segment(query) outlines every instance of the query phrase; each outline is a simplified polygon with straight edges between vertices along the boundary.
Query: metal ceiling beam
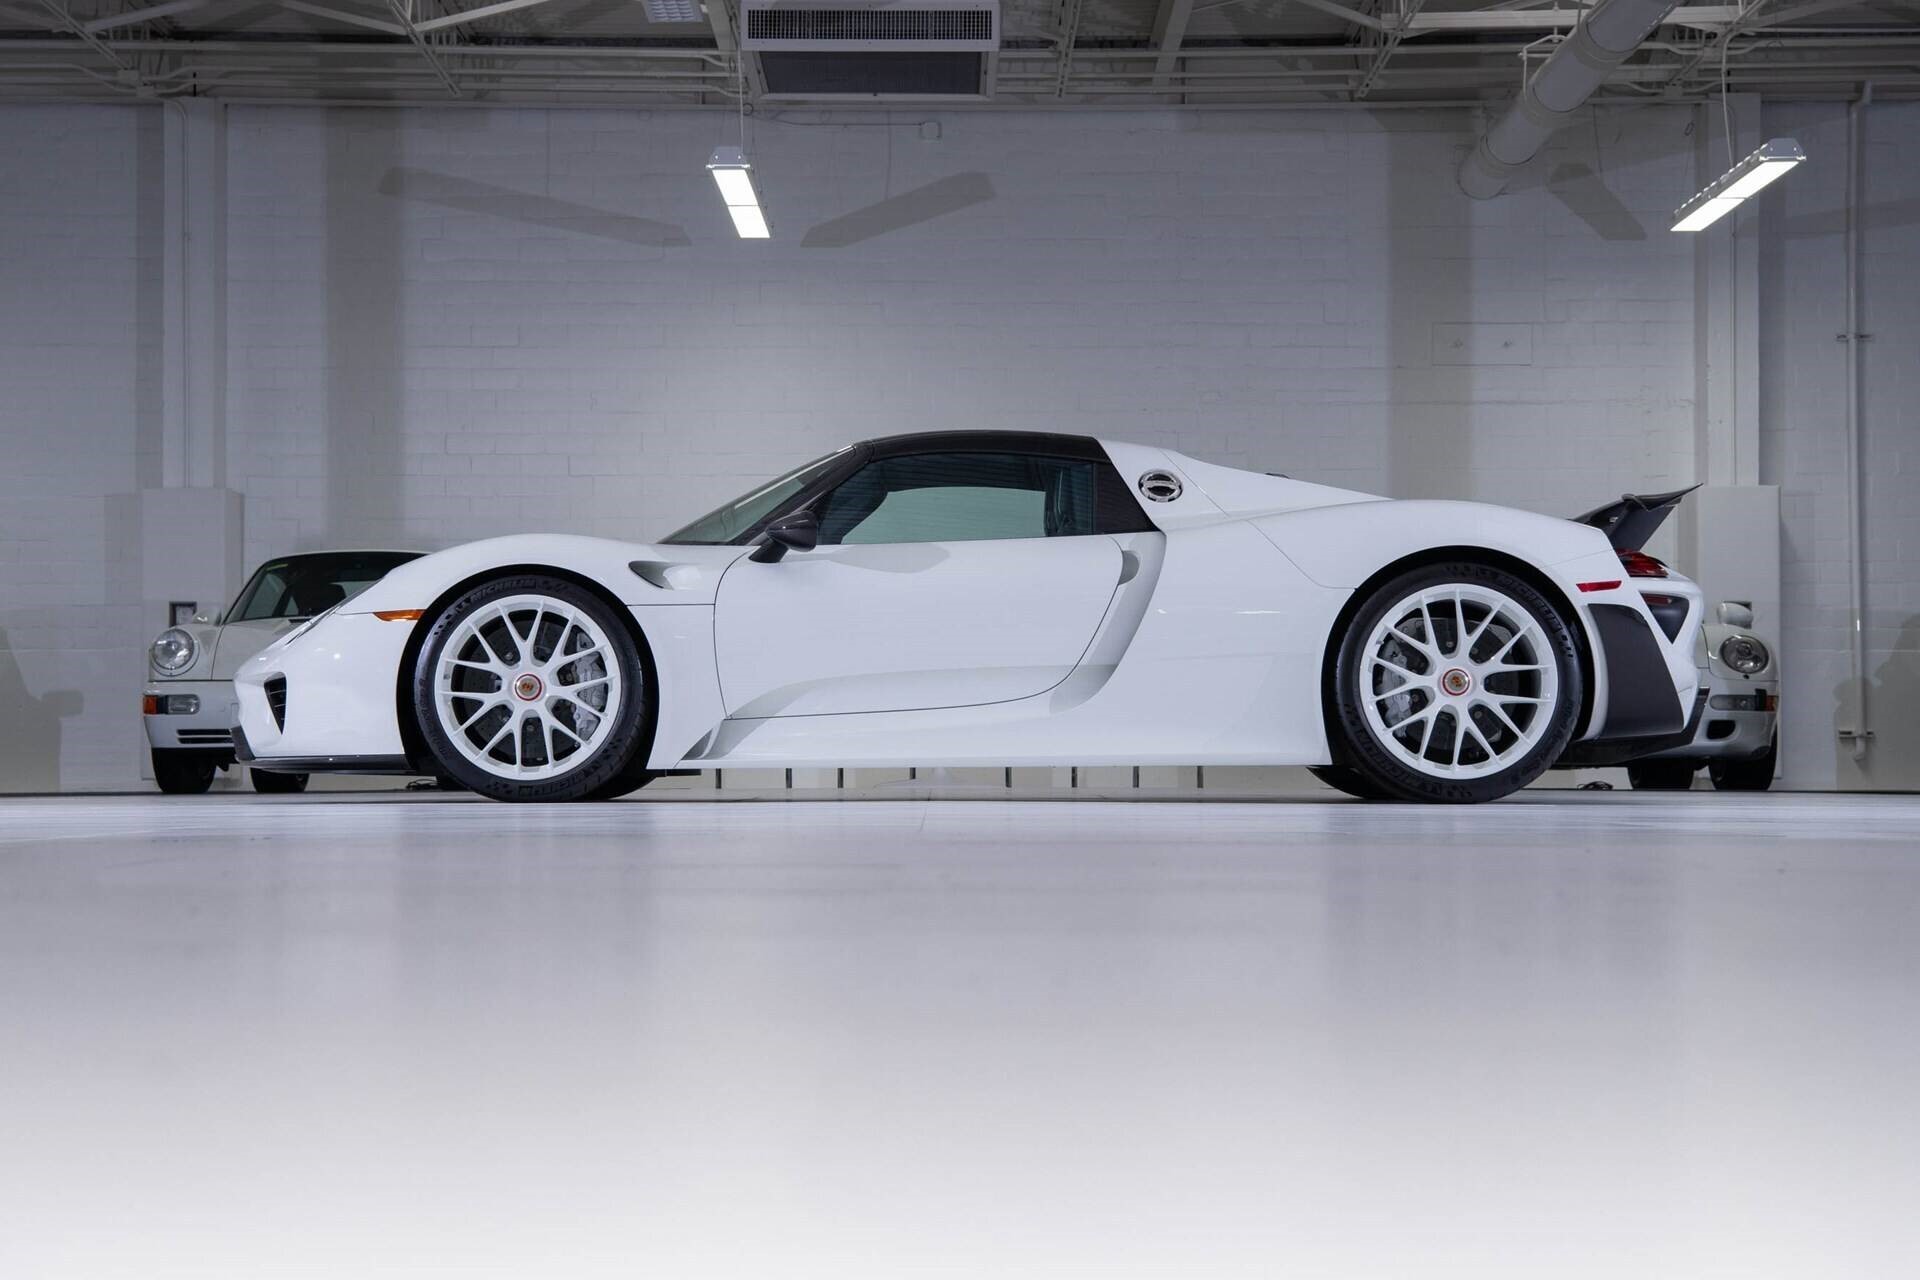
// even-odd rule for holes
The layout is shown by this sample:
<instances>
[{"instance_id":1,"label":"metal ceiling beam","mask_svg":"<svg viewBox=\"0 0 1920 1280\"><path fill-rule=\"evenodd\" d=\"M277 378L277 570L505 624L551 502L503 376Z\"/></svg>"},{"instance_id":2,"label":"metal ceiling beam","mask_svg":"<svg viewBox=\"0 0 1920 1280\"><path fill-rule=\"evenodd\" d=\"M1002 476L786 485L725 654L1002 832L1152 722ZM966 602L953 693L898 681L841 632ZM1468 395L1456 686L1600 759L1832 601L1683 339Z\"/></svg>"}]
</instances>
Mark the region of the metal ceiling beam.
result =
<instances>
[{"instance_id":1,"label":"metal ceiling beam","mask_svg":"<svg viewBox=\"0 0 1920 1280\"><path fill-rule=\"evenodd\" d=\"M1384 22L1373 16L1334 2L1334 0L1293 0L1297 3L1326 14L1384 33L1389 29Z\"/></svg>"},{"instance_id":2,"label":"metal ceiling beam","mask_svg":"<svg viewBox=\"0 0 1920 1280\"><path fill-rule=\"evenodd\" d=\"M422 33L426 33L471 22L505 13L549 3L552 0L501 0L494 3L414 23L414 29Z\"/></svg>"},{"instance_id":3,"label":"metal ceiling beam","mask_svg":"<svg viewBox=\"0 0 1920 1280\"><path fill-rule=\"evenodd\" d=\"M454 99L462 97L462 90L436 55L435 51L412 20L411 11L413 0L387 0L389 10L400 24L407 37L440 79Z\"/></svg>"},{"instance_id":4,"label":"metal ceiling beam","mask_svg":"<svg viewBox=\"0 0 1920 1280\"><path fill-rule=\"evenodd\" d=\"M1193 10L1193 0L1162 0L1155 19L1151 45L1157 52L1154 69L1156 85L1162 83L1178 62L1181 48Z\"/></svg>"},{"instance_id":5,"label":"metal ceiling beam","mask_svg":"<svg viewBox=\"0 0 1920 1280\"><path fill-rule=\"evenodd\" d=\"M393 35L403 35L405 29L394 23L313 3L308 0L275 0L279 7L293 11L355 25Z\"/></svg>"},{"instance_id":6,"label":"metal ceiling beam","mask_svg":"<svg viewBox=\"0 0 1920 1280\"><path fill-rule=\"evenodd\" d=\"M1863 7L1860 0L1808 0L1808 2L1777 10L1762 17L1756 17L1744 24L1747 29L1764 29L1788 23L1837 9Z\"/></svg>"},{"instance_id":7,"label":"metal ceiling beam","mask_svg":"<svg viewBox=\"0 0 1920 1280\"><path fill-rule=\"evenodd\" d=\"M1073 53L1077 37L1083 0L1060 0L1059 6L1057 72L1054 93L1055 98L1064 97L1070 73Z\"/></svg>"},{"instance_id":8,"label":"metal ceiling beam","mask_svg":"<svg viewBox=\"0 0 1920 1280\"><path fill-rule=\"evenodd\" d=\"M58 25L74 34L114 68L129 89L143 96L153 96L158 91L142 75L134 63L125 58L107 42L91 31L68 11L65 3L60 0L39 0L42 6Z\"/></svg>"},{"instance_id":9,"label":"metal ceiling beam","mask_svg":"<svg viewBox=\"0 0 1920 1280\"><path fill-rule=\"evenodd\" d=\"M1355 100L1363 99L1369 94L1409 30L1411 22L1418 17L1427 0L1401 0L1401 8L1392 31L1387 33L1375 57L1353 93Z\"/></svg>"},{"instance_id":10,"label":"metal ceiling beam","mask_svg":"<svg viewBox=\"0 0 1920 1280\"><path fill-rule=\"evenodd\" d=\"M146 22L177 13L203 7L209 0L170 0L166 2L85 21L84 26L88 32L96 33L118 27Z\"/></svg>"},{"instance_id":11,"label":"metal ceiling beam","mask_svg":"<svg viewBox=\"0 0 1920 1280\"><path fill-rule=\"evenodd\" d=\"M1555 8L1523 10L1484 10L1467 12L1421 13L1409 23L1409 32L1450 31L1545 30L1574 28L1590 9ZM1688 5L1674 8L1660 25L1673 26L1691 26L1717 30L1738 21L1744 12L1741 5Z\"/></svg>"},{"instance_id":12,"label":"metal ceiling beam","mask_svg":"<svg viewBox=\"0 0 1920 1280\"><path fill-rule=\"evenodd\" d=\"M1731 40L1757 18L1768 0L1753 0L1713 38L1708 41L1670 77L1669 83L1678 86L1711 58L1723 58Z\"/></svg>"},{"instance_id":13,"label":"metal ceiling beam","mask_svg":"<svg viewBox=\"0 0 1920 1280\"><path fill-rule=\"evenodd\" d=\"M764 78L756 56L740 48L738 32L727 0L705 0L704 6L715 41L717 51L726 56L726 63L736 70L748 99L757 99L765 94Z\"/></svg>"}]
</instances>

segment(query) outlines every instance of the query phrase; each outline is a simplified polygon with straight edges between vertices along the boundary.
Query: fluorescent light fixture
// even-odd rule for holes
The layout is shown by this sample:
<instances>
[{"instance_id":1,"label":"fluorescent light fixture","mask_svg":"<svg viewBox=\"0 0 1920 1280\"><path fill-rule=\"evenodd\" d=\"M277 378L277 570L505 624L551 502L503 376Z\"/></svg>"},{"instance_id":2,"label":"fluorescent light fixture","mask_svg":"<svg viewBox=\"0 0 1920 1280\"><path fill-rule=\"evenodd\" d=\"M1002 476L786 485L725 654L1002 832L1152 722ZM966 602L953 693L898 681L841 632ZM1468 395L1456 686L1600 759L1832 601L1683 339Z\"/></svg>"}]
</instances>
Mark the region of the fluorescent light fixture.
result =
<instances>
[{"instance_id":1,"label":"fluorescent light fixture","mask_svg":"<svg viewBox=\"0 0 1920 1280\"><path fill-rule=\"evenodd\" d=\"M740 238L770 238L770 229L752 180L751 166L740 147L722 147L715 148L707 166L714 179Z\"/></svg>"},{"instance_id":2,"label":"fluorescent light fixture","mask_svg":"<svg viewBox=\"0 0 1920 1280\"><path fill-rule=\"evenodd\" d=\"M770 228L762 210L756 205L729 205L728 210L740 238L770 239Z\"/></svg>"},{"instance_id":3,"label":"fluorescent light fixture","mask_svg":"<svg viewBox=\"0 0 1920 1280\"><path fill-rule=\"evenodd\" d=\"M1698 231L1712 224L1807 158L1796 140L1777 137L1765 143L1692 198L1677 211L1671 230L1678 232Z\"/></svg>"},{"instance_id":4,"label":"fluorescent light fixture","mask_svg":"<svg viewBox=\"0 0 1920 1280\"><path fill-rule=\"evenodd\" d=\"M684 23L705 21L696 0L643 0L643 8L650 23Z\"/></svg>"}]
</instances>

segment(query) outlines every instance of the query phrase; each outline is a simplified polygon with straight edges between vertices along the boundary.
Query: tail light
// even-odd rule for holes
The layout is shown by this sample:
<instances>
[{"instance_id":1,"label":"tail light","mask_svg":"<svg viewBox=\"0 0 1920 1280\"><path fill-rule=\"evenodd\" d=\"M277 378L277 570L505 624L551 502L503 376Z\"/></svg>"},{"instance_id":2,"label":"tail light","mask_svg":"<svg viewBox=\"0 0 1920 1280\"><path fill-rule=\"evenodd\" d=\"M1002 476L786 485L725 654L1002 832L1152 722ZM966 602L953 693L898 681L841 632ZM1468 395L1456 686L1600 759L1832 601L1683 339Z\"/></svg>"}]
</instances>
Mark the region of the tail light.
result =
<instances>
[{"instance_id":1,"label":"tail light","mask_svg":"<svg viewBox=\"0 0 1920 1280\"><path fill-rule=\"evenodd\" d=\"M1652 556L1637 550L1623 550L1618 553L1620 561L1631 578L1665 578L1669 576L1668 568L1663 562Z\"/></svg>"}]
</instances>

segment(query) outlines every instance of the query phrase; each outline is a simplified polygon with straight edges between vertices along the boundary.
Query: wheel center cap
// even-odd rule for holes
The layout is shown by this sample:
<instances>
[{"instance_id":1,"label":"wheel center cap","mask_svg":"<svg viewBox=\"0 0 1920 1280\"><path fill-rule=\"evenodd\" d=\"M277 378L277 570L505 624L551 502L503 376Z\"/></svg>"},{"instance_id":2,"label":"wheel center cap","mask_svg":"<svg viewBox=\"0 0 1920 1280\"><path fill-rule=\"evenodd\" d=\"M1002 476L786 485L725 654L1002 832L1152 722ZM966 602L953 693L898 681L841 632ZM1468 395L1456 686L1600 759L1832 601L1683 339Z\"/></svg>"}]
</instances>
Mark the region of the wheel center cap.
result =
<instances>
[{"instance_id":1,"label":"wheel center cap","mask_svg":"<svg viewBox=\"0 0 1920 1280\"><path fill-rule=\"evenodd\" d=\"M1447 694L1457 697L1465 695L1473 687L1473 676L1465 669L1456 667L1448 670L1442 676L1440 682L1441 686Z\"/></svg>"},{"instance_id":2,"label":"wheel center cap","mask_svg":"<svg viewBox=\"0 0 1920 1280\"><path fill-rule=\"evenodd\" d=\"M544 684L538 676L532 673L524 673L517 677L512 684L513 691L518 698L525 701L533 701L539 698L544 690Z\"/></svg>"}]
</instances>

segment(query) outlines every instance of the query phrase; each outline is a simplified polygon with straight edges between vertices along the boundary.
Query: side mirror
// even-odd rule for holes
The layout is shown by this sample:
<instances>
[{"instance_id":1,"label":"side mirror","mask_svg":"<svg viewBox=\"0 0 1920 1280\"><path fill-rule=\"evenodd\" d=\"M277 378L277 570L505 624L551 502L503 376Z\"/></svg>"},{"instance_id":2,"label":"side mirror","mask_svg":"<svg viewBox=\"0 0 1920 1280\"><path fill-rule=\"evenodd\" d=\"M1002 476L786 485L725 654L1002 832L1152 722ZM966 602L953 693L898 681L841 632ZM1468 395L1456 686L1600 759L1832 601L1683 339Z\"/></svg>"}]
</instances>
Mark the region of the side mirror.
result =
<instances>
[{"instance_id":1,"label":"side mirror","mask_svg":"<svg viewBox=\"0 0 1920 1280\"><path fill-rule=\"evenodd\" d=\"M789 550L812 551L818 544L819 528L817 516L813 512L802 510L781 518L769 526L748 557L753 561L763 563L775 563L783 559Z\"/></svg>"},{"instance_id":2,"label":"side mirror","mask_svg":"<svg viewBox=\"0 0 1920 1280\"><path fill-rule=\"evenodd\" d=\"M1754 624L1754 613L1750 601L1721 601L1717 607L1717 617L1721 624L1742 629L1751 628Z\"/></svg>"}]
</instances>

